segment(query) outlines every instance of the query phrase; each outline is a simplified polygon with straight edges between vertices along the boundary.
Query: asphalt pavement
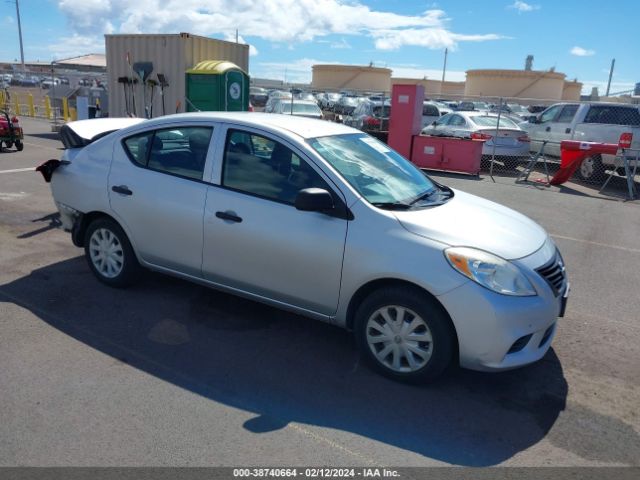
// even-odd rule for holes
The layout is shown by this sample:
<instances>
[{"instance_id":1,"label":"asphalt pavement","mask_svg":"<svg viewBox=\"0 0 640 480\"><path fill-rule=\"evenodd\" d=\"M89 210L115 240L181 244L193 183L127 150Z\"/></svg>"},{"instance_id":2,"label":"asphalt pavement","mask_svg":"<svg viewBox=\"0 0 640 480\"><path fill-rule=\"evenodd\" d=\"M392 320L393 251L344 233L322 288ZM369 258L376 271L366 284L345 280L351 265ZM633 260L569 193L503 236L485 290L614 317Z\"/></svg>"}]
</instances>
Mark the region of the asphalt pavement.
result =
<instances>
[{"instance_id":1,"label":"asphalt pavement","mask_svg":"<svg viewBox=\"0 0 640 480\"><path fill-rule=\"evenodd\" d=\"M73 247L69 235L61 230L48 186L31 168L50 158L59 158L61 146L45 121L22 119L26 134L24 152L0 152L0 466L221 466L411 466L434 465L489 466L565 466L640 465L640 244L640 201L626 202L620 198L596 196L594 189L572 184L562 188L517 184L509 176L495 179L436 174L440 182L505 204L535 219L553 235L565 258L572 288L566 315L560 322L554 345L544 359L532 366L496 375L453 369L444 380L425 387L404 386L376 375L359 362L351 336L344 330L158 274L149 273L133 288L118 291L100 284L90 272L80 249Z\"/></svg>"}]
</instances>

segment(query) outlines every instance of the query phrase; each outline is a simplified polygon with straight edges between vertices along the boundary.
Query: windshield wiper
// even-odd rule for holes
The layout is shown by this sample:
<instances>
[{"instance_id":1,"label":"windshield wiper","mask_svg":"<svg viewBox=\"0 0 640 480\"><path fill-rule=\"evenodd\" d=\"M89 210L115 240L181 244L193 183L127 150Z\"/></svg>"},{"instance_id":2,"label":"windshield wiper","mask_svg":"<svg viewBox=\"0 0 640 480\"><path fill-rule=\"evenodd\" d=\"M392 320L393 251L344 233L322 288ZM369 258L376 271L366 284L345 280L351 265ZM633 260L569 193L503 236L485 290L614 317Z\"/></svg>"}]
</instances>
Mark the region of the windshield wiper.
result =
<instances>
[{"instance_id":1,"label":"windshield wiper","mask_svg":"<svg viewBox=\"0 0 640 480\"><path fill-rule=\"evenodd\" d=\"M411 208L411 205L409 204L398 202L372 202L373 206L383 209L392 210L407 210Z\"/></svg>"},{"instance_id":2,"label":"windshield wiper","mask_svg":"<svg viewBox=\"0 0 640 480\"><path fill-rule=\"evenodd\" d=\"M420 195L416 198L410 202L410 205L414 205L420 201L425 200L429 198L433 195L440 192L440 190L436 188L435 189L429 190Z\"/></svg>"}]
</instances>

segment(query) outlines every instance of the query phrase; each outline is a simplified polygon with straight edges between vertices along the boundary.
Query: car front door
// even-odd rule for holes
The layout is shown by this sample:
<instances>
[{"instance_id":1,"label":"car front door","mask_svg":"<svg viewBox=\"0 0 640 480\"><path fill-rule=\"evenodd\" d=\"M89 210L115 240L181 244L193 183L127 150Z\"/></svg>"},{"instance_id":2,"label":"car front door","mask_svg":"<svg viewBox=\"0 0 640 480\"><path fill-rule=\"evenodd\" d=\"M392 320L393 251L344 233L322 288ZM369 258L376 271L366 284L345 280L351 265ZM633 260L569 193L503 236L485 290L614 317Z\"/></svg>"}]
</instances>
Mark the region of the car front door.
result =
<instances>
[{"instance_id":1,"label":"car front door","mask_svg":"<svg viewBox=\"0 0 640 480\"><path fill-rule=\"evenodd\" d=\"M530 147L531 151L537 153L540 149L544 141L548 141L549 143L545 145L544 151L543 153L556 156L560 156L560 146L553 143L552 135L551 132L553 123L562 109L564 105L554 105L544 111L540 114L536 123L531 124L527 124L525 128L529 135L531 140Z\"/></svg>"},{"instance_id":2,"label":"car front door","mask_svg":"<svg viewBox=\"0 0 640 480\"><path fill-rule=\"evenodd\" d=\"M208 185L202 181L213 127L206 125L191 125L183 127L170 127L133 135L116 145L108 182L110 202L114 214L130 236L136 250L143 260L151 264L195 276L201 277L203 234L203 215Z\"/></svg>"},{"instance_id":3,"label":"car front door","mask_svg":"<svg viewBox=\"0 0 640 480\"><path fill-rule=\"evenodd\" d=\"M237 129L228 127L224 145L217 154L221 161L218 170L214 175L219 181L208 189L205 211L203 273L208 280L263 297L325 315L331 315L336 311L339 297L343 257L348 221L342 216L316 212L299 211L294 206L295 197L300 189L315 187L329 190L338 204L343 200L341 194L300 151L280 139L247 128Z\"/></svg>"}]
</instances>

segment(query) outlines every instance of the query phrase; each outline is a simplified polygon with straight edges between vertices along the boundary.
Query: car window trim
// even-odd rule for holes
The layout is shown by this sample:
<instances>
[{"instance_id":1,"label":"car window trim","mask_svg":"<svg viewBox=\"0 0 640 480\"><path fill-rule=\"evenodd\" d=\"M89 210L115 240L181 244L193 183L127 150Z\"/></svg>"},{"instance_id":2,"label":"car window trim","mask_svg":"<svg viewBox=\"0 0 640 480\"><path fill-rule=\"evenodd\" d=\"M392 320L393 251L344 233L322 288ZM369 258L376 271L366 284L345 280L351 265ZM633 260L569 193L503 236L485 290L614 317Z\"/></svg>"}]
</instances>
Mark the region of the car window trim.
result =
<instances>
[{"instance_id":1,"label":"car window trim","mask_svg":"<svg viewBox=\"0 0 640 480\"><path fill-rule=\"evenodd\" d=\"M205 184L211 184L203 178L206 170L207 162L214 137L216 129L214 125L209 124L193 125L189 124L187 125L174 126L166 127L162 127L150 130L144 130L120 139L120 143L129 160L135 167L154 172L168 175ZM141 165L134 160L125 142L129 139L151 133L151 143L152 143L157 131L181 129L183 128L207 128L211 129L211 135L209 141L209 146L205 160L205 164L202 171L202 178L200 179L195 178L149 167L148 165L150 158L151 149L148 147L145 158L145 164Z\"/></svg>"},{"instance_id":2,"label":"car window trim","mask_svg":"<svg viewBox=\"0 0 640 480\"><path fill-rule=\"evenodd\" d=\"M226 146L229 138L230 132L235 131L261 136L274 142L279 143L292 151L292 153L299 157L301 161L306 161L326 184L329 192L336 203L334 211L325 214L334 217L344 219L349 221L354 219L353 214L347 205L346 199L334 181L325 174L322 169L303 152L299 149L294 147L284 139L270 132L264 131L253 126L239 125L231 123L224 123L221 130L220 147L221 152L217 152L217 158L221 158L218 183L209 183L210 186L285 205L295 208L294 204L271 197L267 197L256 193L230 187L223 184L223 176L226 160Z\"/></svg>"}]
</instances>

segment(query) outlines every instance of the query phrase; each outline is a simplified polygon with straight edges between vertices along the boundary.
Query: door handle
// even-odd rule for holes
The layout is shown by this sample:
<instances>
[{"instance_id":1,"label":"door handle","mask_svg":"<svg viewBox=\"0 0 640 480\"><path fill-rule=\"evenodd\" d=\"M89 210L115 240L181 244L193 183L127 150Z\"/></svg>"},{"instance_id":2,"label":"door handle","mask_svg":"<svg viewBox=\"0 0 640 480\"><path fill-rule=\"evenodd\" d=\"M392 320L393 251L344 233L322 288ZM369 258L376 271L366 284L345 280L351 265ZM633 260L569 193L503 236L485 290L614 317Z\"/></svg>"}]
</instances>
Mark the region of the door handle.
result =
<instances>
[{"instance_id":1,"label":"door handle","mask_svg":"<svg viewBox=\"0 0 640 480\"><path fill-rule=\"evenodd\" d=\"M215 214L217 218L237 223L241 223L242 222L242 218L232 213L228 212L217 211Z\"/></svg>"},{"instance_id":2,"label":"door handle","mask_svg":"<svg viewBox=\"0 0 640 480\"><path fill-rule=\"evenodd\" d=\"M545 131L549 132L551 130L550 126L547 126L545 130Z\"/></svg>"},{"instance_id":3,"label":"door handle","mask_svg":"<svg viewBox=\"0 0 640 480\"><path fill-rule=\"evenodd\" d=\"M113 192L118 193L122 195L130 196L134 193L125 185L120 185L118 186L113 186L112 189Z\"/></svg>"},{"instance_id":4,"label":"door handle","mask_svg":"<svg viewBox=\"0 0 640 480\"><path fill-rule=\"evenodd\" d=\"M566 128L565 131L566 134L570 134L571 133L571 129L570 128Z\"/></svg>"}]
</instances>

